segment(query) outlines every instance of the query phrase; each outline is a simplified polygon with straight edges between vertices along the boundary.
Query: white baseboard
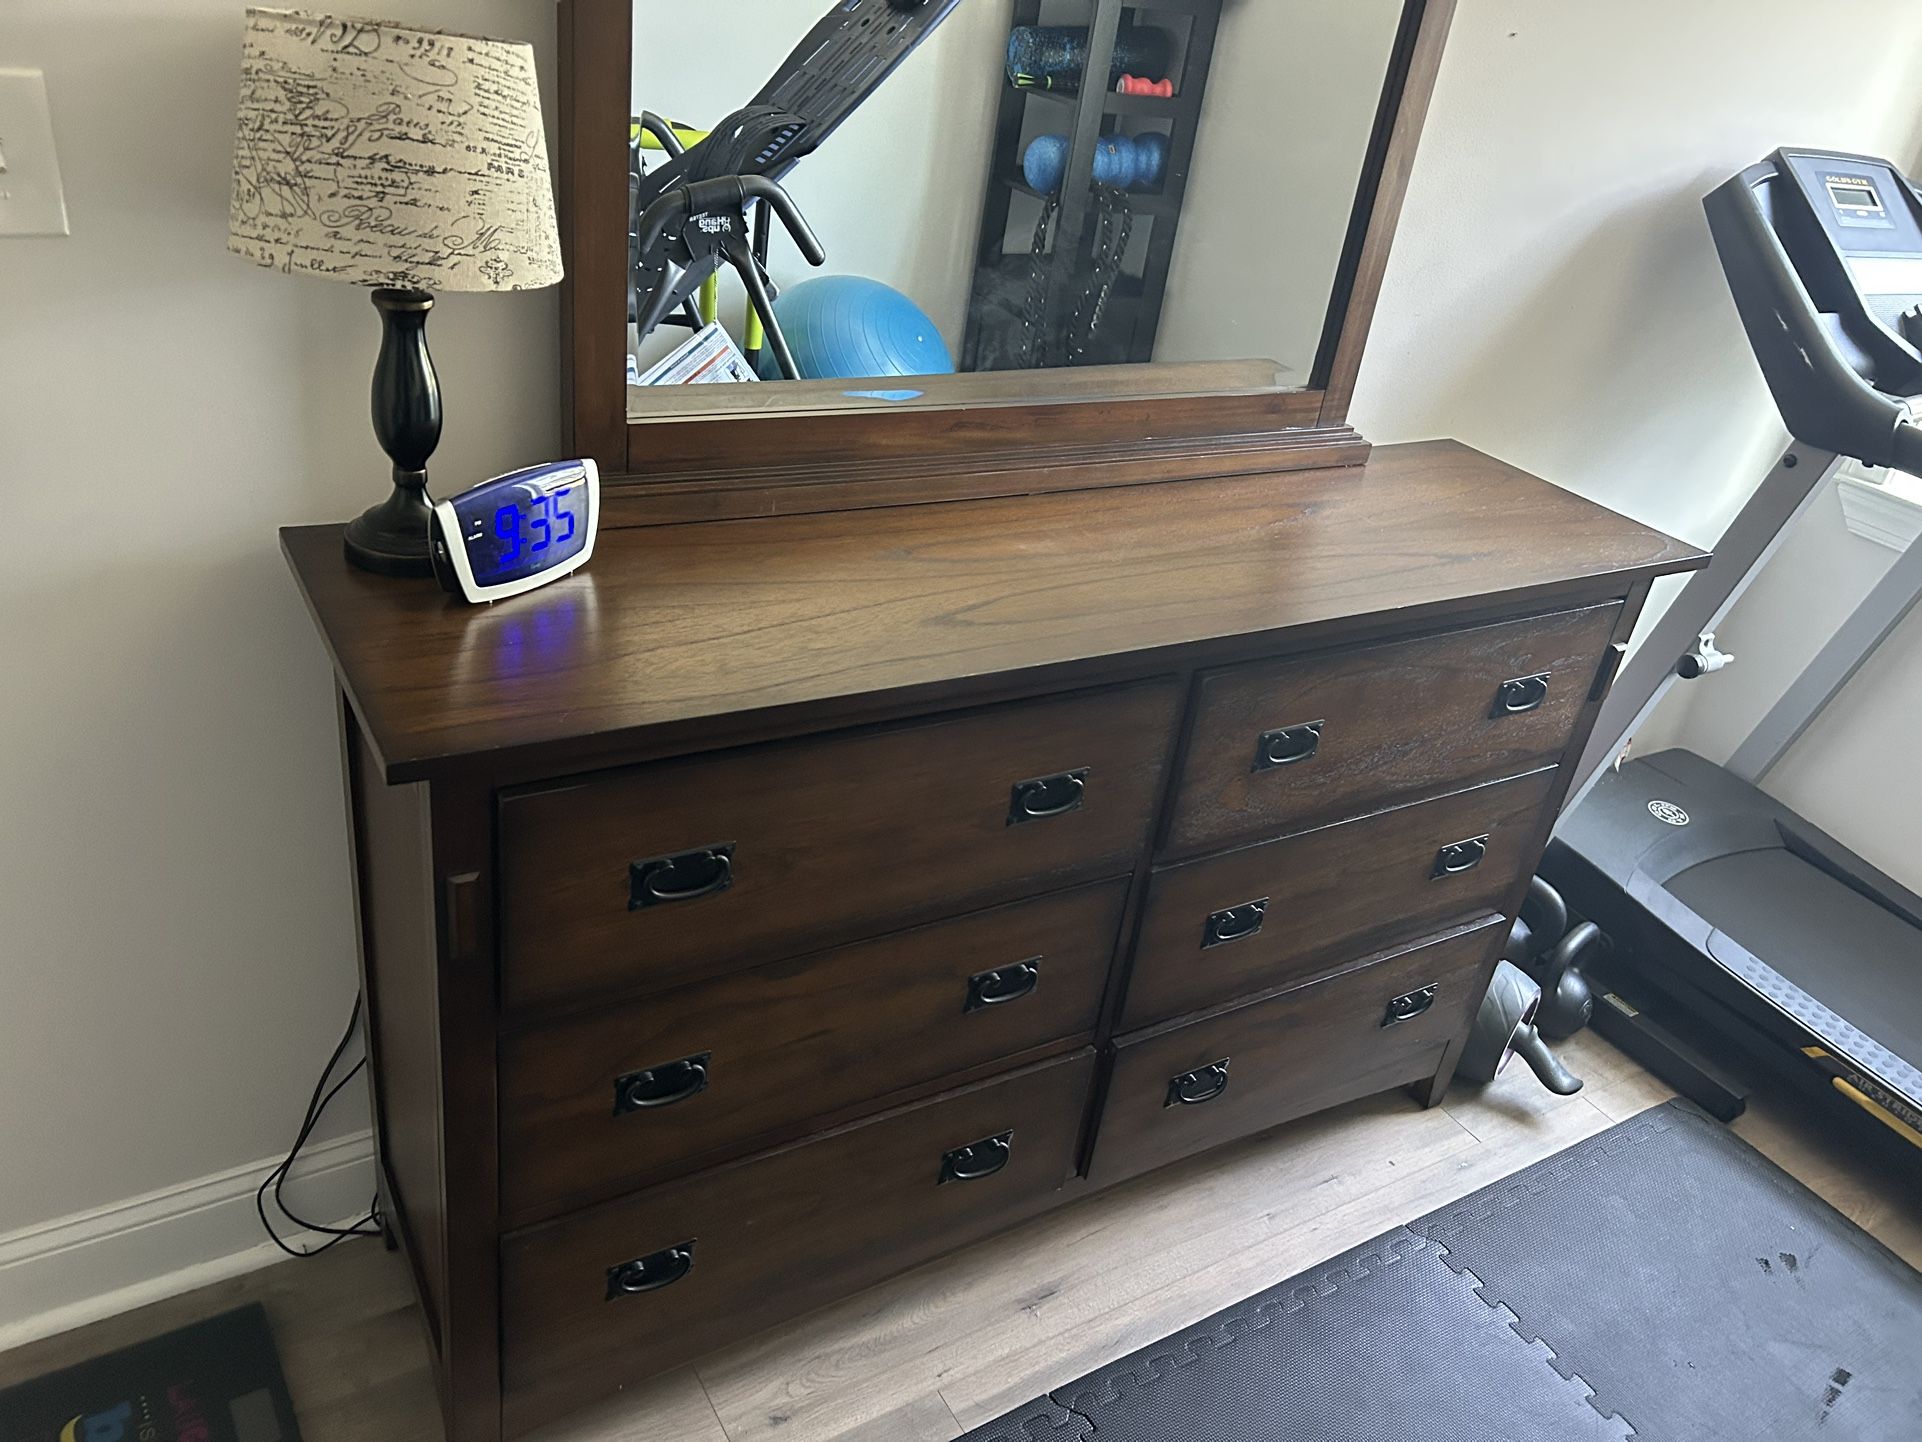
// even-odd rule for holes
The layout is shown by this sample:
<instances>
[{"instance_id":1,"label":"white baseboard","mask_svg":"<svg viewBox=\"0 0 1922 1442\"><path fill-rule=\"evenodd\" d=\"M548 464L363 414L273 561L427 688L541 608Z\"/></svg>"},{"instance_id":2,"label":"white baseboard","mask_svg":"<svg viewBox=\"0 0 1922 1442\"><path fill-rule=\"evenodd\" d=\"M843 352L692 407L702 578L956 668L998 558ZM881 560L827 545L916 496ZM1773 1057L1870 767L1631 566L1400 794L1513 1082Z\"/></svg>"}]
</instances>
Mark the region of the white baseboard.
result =
<instances>
[{"instance_id":1,"label":"white baseboard","mask_svg":"<svg viewBox=\"0 0 1922 1442\"><path fill-rule=\"evenodd\" d=\"M285 1255L263 1236L255 1209L255 1189L280 1158L271 1158L0 1236L0 1351L283 1260ZM364 1131L308 1146L287 1187L289 1199L304 1214L348 1223L365 1214L374 1186L371 1133ZM308 1233L287 1237L291 1245L305 1248L324 1238Z\"/></svg>"}]
</instances>

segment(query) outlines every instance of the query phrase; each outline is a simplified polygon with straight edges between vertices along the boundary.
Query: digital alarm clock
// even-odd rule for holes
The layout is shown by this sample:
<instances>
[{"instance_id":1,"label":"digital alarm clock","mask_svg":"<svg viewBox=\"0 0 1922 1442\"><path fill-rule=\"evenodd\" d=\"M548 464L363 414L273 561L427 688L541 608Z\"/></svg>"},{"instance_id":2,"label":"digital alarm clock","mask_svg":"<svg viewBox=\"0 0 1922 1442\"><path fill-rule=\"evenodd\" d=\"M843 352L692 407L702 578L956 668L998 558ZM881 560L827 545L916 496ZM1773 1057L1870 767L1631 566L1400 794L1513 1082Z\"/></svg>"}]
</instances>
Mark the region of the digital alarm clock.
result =
<instances>
[{"instance_id":1,"label":"digital alarm clock","mask_svg":"<svg viewBox=\"0 0 1922 1442\"><path fill-rule=\"evenodd\" d=\"M433 505L430 551L434 569L444 588L478 604L515 596L574 572L591 557L600 513L597 464L589 458L530 467L493 478Z\"/></svg>"}]
</instances>

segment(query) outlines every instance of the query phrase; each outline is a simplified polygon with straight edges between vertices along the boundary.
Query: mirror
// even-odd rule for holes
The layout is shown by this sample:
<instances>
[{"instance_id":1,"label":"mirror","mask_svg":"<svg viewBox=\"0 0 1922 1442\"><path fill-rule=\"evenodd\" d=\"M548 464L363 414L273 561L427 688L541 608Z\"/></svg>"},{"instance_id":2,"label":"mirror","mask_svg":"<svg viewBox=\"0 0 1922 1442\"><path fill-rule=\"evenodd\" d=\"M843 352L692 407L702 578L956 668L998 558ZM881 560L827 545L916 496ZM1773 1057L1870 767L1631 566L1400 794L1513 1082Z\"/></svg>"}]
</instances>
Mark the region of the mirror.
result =
<instances>
[{"instance_id":1,"label":"mirror","mask_svg":"<svg viewBox=\"0 0 1922 1442\"><path fill-rule=\"evenodd\" d=\"M628 263L629 420L679 416L1276 391L1310 386L1402 15L1402 0L838 0L766 0L754 5L633 0Z\"/></svg>"}]
</instances>

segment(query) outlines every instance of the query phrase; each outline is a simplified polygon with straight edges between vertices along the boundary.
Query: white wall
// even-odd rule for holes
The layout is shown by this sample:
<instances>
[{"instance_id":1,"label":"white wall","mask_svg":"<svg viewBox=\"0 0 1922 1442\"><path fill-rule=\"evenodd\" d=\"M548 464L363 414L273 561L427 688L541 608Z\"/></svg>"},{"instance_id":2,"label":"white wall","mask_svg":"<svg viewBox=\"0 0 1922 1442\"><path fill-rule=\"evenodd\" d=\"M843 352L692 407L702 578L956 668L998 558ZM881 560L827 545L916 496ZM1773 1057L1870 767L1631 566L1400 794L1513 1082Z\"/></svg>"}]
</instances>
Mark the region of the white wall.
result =
<instances>
[{"instance_id":1,"label":"white wall","mask_svg":"<svg viewBox=\"0 0 1922 1442\"><path fill-rule=\"evenodd\" d=\"M1155 351L1160 362L1260 358L1276 360L1286 384L1306 386L1320 340L1354 198L1403 6L1399 0L1226 0Z\"/></svg>"},{"instance_id":2,"label":"white wall","mask_svg":"<svg viewBox=\"0 0 1922 1442\"><path fill-rule=\"evenodd\" d=\"M1848 531L1833 482L1829 484L1718 630L1718 644L1737 658L1734 665L1701 683L1676 686L1637 746L1643 752L1679 745L1719 763L1724 763L1892 566L1898 553ZM1914 756L1922 707L1922 611L1900 625L1762 782L1762 787L1912 889L1922 893L1922 770Z\"/></svg>"},{"instance_id":3,"label":"white wall","mask_svg":"<svg viewBox=\"0 0 1922 1442\"><path fill-rule=\"evenodd\" d=\"M285 1150L315 1075L344 1022L355 987L342 799L328 667L277 549L276 526L342 519L383 493L387 464L370 431L368 389L379 325L364 293L253 269L224 250L242 11L240 0L12 0L0 9L0 64L44 67L73 233L68 239L0 239L0 486L11 536L0 572L0 1263L0 1327L45 1290L4 1269L34 1248L19 1230L222 1172ZM550 455L558 444L557 311L552 293L443 298L429 328L446 396L447 432L432 471L447 486ZM549 0L389 0L395 16L532 39L551 83L554 9ZM367 1126L359 1089L341 1097L329 1134ZM244 1207L227 1208L242 1242L255 1236ZM72 1270L76 1296L100 1280ZM233 1227L206 1244L235 1247Z\"/></svg>"},{"instance_id":4,"label":"white wall","mask_svg":"<svg viewBox=\"0 0 1922 1442\"><path fill-rule=\"evenodd\" d=\"M1732 308L1703 219L1699 198L1721 180L1784 144L1834 148L1912 159L1922 147L1922 11L1908 0L1617 0L1605 5L1512 0L1461 0L1354 407L1358 426L1379 441L1451 434L1696 544L1712 543L1779 452L1785 436ZM1912 620L1769 783L1787 800L1914 886L1922 844L1917 770L1895 738L1912 738L1922 635ZM1844 598L1820 593L1835 565L1876 566L1827 510L1777 569L1783 578L1723 631L1730 650L1812 652L1828 610L1839 616ZM1682 694L1643 742L1688 740L1688 710L1700 711L1710 753L1766 680L1734 671L1705 684L1729 699L1721 722L1713 690ZM1865 593L1871 575L1844 582Z\"/></svg>"},{"instance_id":5,"label":"white wall","mask_svg":"<svg viewBox=\"0 0 1922 1442\"><path fill-rule=\"evenodd\" d=\"M1918 718L1922 718L1922 610L1911 613L1764 782L1766 790L1851 847L1913 891L1922 893L1922 767L1917 761Z\"/></svg>"}]
</instances>

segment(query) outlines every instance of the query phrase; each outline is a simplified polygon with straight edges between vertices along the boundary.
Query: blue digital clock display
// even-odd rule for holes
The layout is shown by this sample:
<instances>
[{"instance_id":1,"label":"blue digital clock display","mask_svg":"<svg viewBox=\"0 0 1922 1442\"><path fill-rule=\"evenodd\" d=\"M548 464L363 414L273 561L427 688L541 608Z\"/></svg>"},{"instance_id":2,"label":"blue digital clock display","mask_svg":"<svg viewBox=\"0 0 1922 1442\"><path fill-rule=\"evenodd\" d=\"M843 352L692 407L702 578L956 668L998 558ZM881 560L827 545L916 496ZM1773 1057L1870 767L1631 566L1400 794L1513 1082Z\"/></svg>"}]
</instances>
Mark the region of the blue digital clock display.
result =
<instances>
[{"instance_id":1,"label":"blue digital clock display","mask_svg":"<svg viewBox=\"0 0 1922 1442\"><path fill-rule=\"evenodd\" d=\"M430 548L435 571L444 589L476 604L517 596L565 577L585 565L593 554L600 509L598 468L591 457L524 468L493 478L432 506Z\"/></svg>"},{"instance_id":2,"label":"blue digital clock display","mask_svg":"<svg viewBox=\"0 0 1922 1442\"><path fill-rule=\"evenodd\" d=\"M531 481L485 489L454 501L460 534L476 584L486 587L511 583L564 564L581 550L588 541L587 486L584 478L550 488Z\"/></svg>"}]
</instances>

